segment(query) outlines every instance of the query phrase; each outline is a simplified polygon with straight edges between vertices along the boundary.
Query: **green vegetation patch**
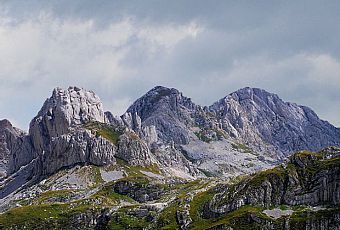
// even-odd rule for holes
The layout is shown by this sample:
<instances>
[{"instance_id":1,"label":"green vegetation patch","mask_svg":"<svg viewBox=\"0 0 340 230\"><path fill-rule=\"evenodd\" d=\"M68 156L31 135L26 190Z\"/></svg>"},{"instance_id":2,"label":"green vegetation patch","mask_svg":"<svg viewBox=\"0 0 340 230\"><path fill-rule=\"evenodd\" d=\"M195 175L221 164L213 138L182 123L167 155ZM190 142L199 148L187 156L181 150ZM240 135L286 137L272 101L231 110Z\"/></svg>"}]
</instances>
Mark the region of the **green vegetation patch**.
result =
<instances>
[{"instance_id":1,"label":"green vegetation patch","mask_svg":"<svg viewBox=\"0 0 340 230\"><path fill-rule=\"evenodd\" d=\"M56 199L60 198L60 199L69 197L74 191L72 190L52 190L41 193L33 202L33 203L42 204L40 203L45 203L50 201L55 202Z\"/></svg>"},{"instance_id":2,"label":"green vegetation patch","mask_svg":"<svg viewBox=\"0 0 340 230\"><path fill-rule=\"evenodd\" d=\"M260 229L261 224L251 219L251 217L255 218L259 221L260 220L267 220L272 221L262 213L263 208L254 206L246 205L236 210L226 214L220 216L220 217L208 219L197 219L190 225L190 229L196 230L200 230L207 229L220 226L227 226L231 227L236 230L237 229Z\"/></svg>"},{"instance_id":3,"label":"green vegetation patch","mask_svg":"<svg viewBox=\"0 0 340 230\"><path fill-rule=\"evenodd\" d=\"M244 153L253 153L253 149L244 144L240 143L231 143L233 149L239 151L243 152Z\"/></svg>"},{"instance_id":4,"label":"green vegetation patch","mask_svg":"<svg viewBox=\"0 0 340 230\"><path fill-rule=\"evenodd\" d=\"M135 202L133 199L125 195L117 194L119 193L114 192L113 187L113 186L115 182L111 182L105 185L96 193L89 198L94 199L100 199L102 204L109 206L112 205L116 205L120 203L122 201L131 202Z\"/></svg>"},{"instance_id":5,"label":"green vegetation patch","mask_svg":"<svg viewBox=\"0 0 340 230\"><path fill-rule=\"evenodd\" d=\"M109 229L115 230L126 229L145 229L150 226L156 224L154 223L153 222L153 218L156 214L154 212L150 211L148 214L140 216L136 215L133 214L134 210L139 208L139 206L133 205L134 206L129 206L120 208L119 210L114 213L113 214L109 222ZM151 229L155 229L153 228L148 228Z\"/></svg>"},{"instance_id":6,"label":"green vegetation patch","mask_svg":"<svg viewBox=\"0 0 340 230\"><path fill-rule=\"evenodd\" d=\"M320 173L325 170L330 170L340 165L340 156L329 158L331 157L326 157L328 153L322 152L300 151L293 155L290 160L286 167L290 174L297 174L301 182L305 182L306 186L313 178L318 173Z\"/></svg>"},{"instance_id":7,"label":"green vegetation patch","mask_svg":"<svg viewBox=\"0 0 340 230\"><path fill-rule=\"evenodd\" d=\"M158 219L157 224L160 228L164 230L167 229L179 229L179 225L177 221L176 214L176 213L179 208L178 203L178 201L175 201L162 211Z\"/></svg>"},{"instance_id":8,"label":"green vegetation patch","mask_svg":"<svg viewBox=\"0 0 340 230\"><path fill-rule=\"evenodd\" d=\"M93 210L99 208L92 205L86 205L79 203L69 203L67 204L47 204L33 205L14 208L0 215L0 228L7 229L71 229L75 229L72 225L72 219L75 215L86 212L88 210Z\"/></svg>"},{"instance_id":9,"label":"green vegetation patch","mask_svg":"<svg viewBox=\"0 0 340 230\"><path fill-rule=\"evenodd\" d=\"M202 217L201 215L203 210L204 205L212 199L215 193L214 193L211 189L204 192L198 193L193 199L190 204L190 211L189 209L190 216L192 219L195 225L205 221Z\"/></svg>"},{"instance_id":10,"label":"green vegetation patch","mask_svg":"<svg viewBox=\"0 0 340 230\"><path fill-rule=\"evenodd\" d=\"M155 174L161 175L162 174L161 170L157 164L153 164L145 166L133 165L129 165L126 161L122 160L124 159L116 158L117 165L120 169L124 170L128 175L128 176L135 177L143 177L147 176L140 171L142 171L151 172ZM115 168L116 166L111 166Z\"/></svg>"},{"instance_id":11,"label":"green vegetation patch","mask_svg":"<svg viewBox=\"0 0 340 230\"><path fill-rule=\"evenodd\" d=\"M276 167L255 173L253 177L249 180L249 183L250 185L255 187L260 185L265 181L271 177L274 177L279 179L283 181L286 179L287 175L287 173L283 166L276 166Z\"/></svg>"},{"instance_id":12,"label":"green vegetation patch","mask_svg":"<svg viewBox=\"0 0 340 230\"><path fill-rule=\"evenodd\" d=\"M194 133L199 139L200 140L204 142L209 143L213 140L212 139L206 136L203 131L199 131L201 132L194 132Z\"/></svg>"},{"instance_id":13,"label":"green vegetation patch","mask_svg":"<svg viewBox=\"0 0 340 230\"><path fill-rule=\"evenodd\" d=\"M96 133L94 134L98 137L100 136L106 139L115 145L117 145L118 144L119 136L123 134L123 130L120 130L122 129L118 127L114 127L110 125L98 122L89 122L83 126L85 127L84 128L91 130L91 131Z\"/></svg>"}]
</instances>

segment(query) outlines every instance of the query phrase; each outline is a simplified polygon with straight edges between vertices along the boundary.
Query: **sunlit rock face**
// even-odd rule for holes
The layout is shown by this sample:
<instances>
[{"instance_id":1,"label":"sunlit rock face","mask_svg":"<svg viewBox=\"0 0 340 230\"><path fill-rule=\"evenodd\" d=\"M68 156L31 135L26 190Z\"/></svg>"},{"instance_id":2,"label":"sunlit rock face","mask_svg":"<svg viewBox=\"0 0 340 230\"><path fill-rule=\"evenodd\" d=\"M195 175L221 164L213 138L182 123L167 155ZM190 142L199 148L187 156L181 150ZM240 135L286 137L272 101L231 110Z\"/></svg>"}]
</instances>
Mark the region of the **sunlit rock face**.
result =
<instances>
[{"instance_id":1,"label":"sunlit rock face","mask_svg":"<svg viewBox=\"0 0 340 230\"><path fill-rule=\"evenodd\" d=\"M276 95L257 88L243 88L223 98L208 108L215 113L218 120L221 121L223 129L235 137L243 140L261 150L262 149L274 150L280 157L284 157L295 151L304 149L315 151L328 146L340 146L340 130L331 125L326 121L320 120L314 111L307 107L283 101Z\"/></svg>"},{"instance_id":2,"label":"sunlit rock face","mask_svg":"<svg viewBox=\"0 0 340 230\"><path fill-rule=\"evenodd\" d=\"M227 177L243 174L250 174L262 169L271 167L279 161L283 160L292 153L299 150L317 150L329 146L340 146L340 131L329 123L321 120L310 108L282 101L277 95L255 88L244 88L228 95L210 106L201 106L195 104L176 89L157 86L135 101L122 116L113 116L111 112L103 112L103 106L99 98L94 92L76 87L65 89L58 88L54 89L51 97L47 99L35 118L31 121L28 134L15 128L6 120L0 121L0 177L4 182L0 186L0 192L7 194L32 180L38 181L42 178L53 174L64 168L68 168L78 165L94 165L101 166L113 164L119 159L130 165L146 166L155 164L164 168L168 173L185 178L191 178L208 176Z\"/></svg>"}]
</instances>

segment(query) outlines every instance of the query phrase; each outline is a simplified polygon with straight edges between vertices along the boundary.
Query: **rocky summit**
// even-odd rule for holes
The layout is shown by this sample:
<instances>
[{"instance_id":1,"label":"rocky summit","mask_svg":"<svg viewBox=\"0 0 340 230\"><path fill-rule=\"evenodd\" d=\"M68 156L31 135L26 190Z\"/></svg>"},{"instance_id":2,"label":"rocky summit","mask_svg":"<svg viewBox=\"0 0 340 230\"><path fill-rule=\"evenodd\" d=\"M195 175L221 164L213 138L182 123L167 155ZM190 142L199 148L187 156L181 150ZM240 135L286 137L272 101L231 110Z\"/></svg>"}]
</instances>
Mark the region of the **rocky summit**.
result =
<instances>
[{"instance_id":1,"label":"rocky summit","mask_svg":"<svg viewBox=\"0 0 340 230\"><path fill-rule=\"evenodd\" d=\"M230 94L209 106L198 105L176 89L157 86L138 99L120 116L114 116L110 111L104 111L99 97L92 91L76 87L66 89L56 88L30 123L28 133L17 128L7 120L0 120L0 229L229 229L339 229L340 223L339 199L340 195L339 185L340 129L321 119L310 108L281 100L277 95L255 88L244 88Z\"/></svg>"}]
</instances>

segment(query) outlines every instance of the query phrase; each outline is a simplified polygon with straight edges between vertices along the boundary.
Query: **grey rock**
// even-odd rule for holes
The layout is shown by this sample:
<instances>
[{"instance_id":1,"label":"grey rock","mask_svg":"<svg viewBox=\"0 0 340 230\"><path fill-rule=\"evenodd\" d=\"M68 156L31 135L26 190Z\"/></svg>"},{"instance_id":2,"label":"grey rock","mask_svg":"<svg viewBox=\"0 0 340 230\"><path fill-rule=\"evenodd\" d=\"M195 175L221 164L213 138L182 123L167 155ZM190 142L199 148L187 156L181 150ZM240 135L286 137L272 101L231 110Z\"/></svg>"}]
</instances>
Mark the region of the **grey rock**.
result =
<instances>
[{"instance_id":1,"label":"grey rock","mask_svg":"<svg viewBox=\"0 0 340 230\"><path fill-rule=\"evenodd\" d=\"M107 111L103 114L105 115L104 121L105 119L105 123L110 124L114 126L124 126L124 123L122 119L118 116L114 116L111 112Z\"/></svg>"},{"instance_id":2,"label":"grey rock","mask_svg":"<svg viewBox=\"0 0 340 230\"><path fill-rule=\"evenodd\" d=\"M245 205L255 205L264 207L268 207L280 205L306 205L310 206L325 205L336 207L340 204L340 192L338 188L340 180L340 169L339 164L335 163L339 160L339 155L329 153L326 149L318 153L308 152L299 152L291 156L289 160L285 165L279 166L266 172L261 172L231 187L222 186L212 200L206 204L205 213L206 217L216 216L233 211ZM327 162L323 161L327 158L327 154L330 157ZM336 149L338 153L340 149Z\"/></svg>"},{"instance_id":3,"label":"grey rock","mask_svg":"<svg viewBox=\"0 0 340 230\"><path fill-rule=\"evenodd\" d=\"M30 140L26 133L12 126L12 124L7 120L1 120L0 123L0 179L10 175L18 170L22 166L26 165L35 158L36 158L36 154L30 142Z\"/></svg>"},{"instance_id":4,"label":"grey rock","mask_svg":"<svg viewBox=\"0 0 340 230\"><path fill-rule=\"evenodd\" d=\"M226 139L236 143L243 143L257 154L260 160L266 156L275 161L284 159L295 151L305 149L315 151L331 145L340 146L340 129L336 128L327 122L320 120L312 110L306 107L282 101L278 96L257 88L247 88L241 89L227 96L207 108L195 104L176 89L157 86L133 103L121 118L126 126L135 131L140 137L146 141L151 149L159 149L159 145L172 146L179 151L184 148L191 153L190 144L200 142L211 142L217 152L227 152L223 149L217 150L218 142ZM207 159L200 159L201 163ZM216 158L217 162L223 159ZM229 151L229 156L233 151Z\"/></svg>"},{"instance_id":5,"label":"grey rock","mask_svg":"<svg viewBox=\"0 0 340 230\"><path fill-rule=\"evenodd\" d=\"M139 138L135 133L131 132L127 132L120 136L118 143L118 151L116 155L116 157L117 157L127 162L128 164L133 165L149 165L153 163L155 163L152 158L148 147L146 143Z\"/></svg>"},{"instance_id":6,"label":"grey rock","mask_svg":"<svg viewBox=\"0 0 340 230\"><path fill-rule=\"evenodd\" d=\"M64 134L51 140L49 149L44 150L43 154L41 156L43 164L42 166L43 170L42 175L50 175L54 173L60 169L64 167L68 167L73 166L77 164L83 164L106 165L111 164L115 162L115 156L117 147L109 141L104 138L100 137L96 137L87 130L80 128L72 128L68 134Z\"/></svg>"},{"instance_id":7,"label":"grey rock","mask_svg":"<svg viewBox=\"0 0 340 230\"><path fill-rule=\"evenodd\" d=\"M58 88L54 89L51 98L47 99L36 117L31 121L29 133L34 147L40 156L42 164L42 175L49 175L64 167L69 167L78 164L84 164L88 163L98 165L104 165L116 162L114 157L117 148L106 139L96 136L82 126L90 121L105 122L105 118L102 105L98 96L91 91L89 91L75 87L70 87L66 90Z\"/></svg>"},{"instance_id":8,"label":"grey rock","mask_svg":"<svg viewBox=\"0 0 340 230\"><path fill-rule=\"evenodd\" d=\"M46 100L42 108L36 117L31 121L28 135L11 126L8 121L2 121L0 131L1 165L4 170L5 180L0 186L0 194L4 196L23 186L27 186L38 181L47 176L52 174L65 167L72 167L78 164L83 164L105 165L114 163L117 147L109 141L84 128L84 125L90 121L105 122L105 117L99 97L92 92L75 87L71 87L66 90L58 88L53 90L52 96ZM7 162L5 166L3 162Z\"/></svg>"},{"instance_id":9,"label":"grey rock","mask_svg":"<svg viewBox=\"0 0 340 230\"><path fill-rule=\"evenodd\" d=\"M273 157L276 153L279 157L283 158L291 154L292 152L305 149L315 151L331 145L340 146L340 129L336 128L327 122L319 119L317 115L310 108L283 101L276 95L257 88L243 88L227 96L210 106L209 110L214 112L221 123L223 129L233 136L254 147L259 150L264 150L268 152L272 152Z\"/></svg>"},{"instance_id":10,"label":"grey rock","mask_svg":"<svg viewBox=\"0 0 340 230\"><path fill-rule=\"evenodd\" d=\"M148 201L153 201L159 199L164 192L164 189L158 184L146 183L142 181L134 181L120 180L122 181L117 181L113 186L113 191L117 193L122 195L126 195L139 202L144 203Z\"/></svg>"},{"instance_id":11,"label":"grey rock","mask_svg":"<svg viewBox=\"0 0 340 230\"><path fill-rule=\"evenodd\" d=\"M89 91L75 87L70 87L66 90L58 88L53 90L52 97L46 100L42 108L36 117L31 121L30 125L29 134L31 135L34 147L39 152L44 151L48 146L52 138L62 135L69 132L69 126L80 125L90 121L96 121L104 123L105 119L102 104L98 96L91 91Z\"/></svg>"},{"instance_id":12,"label":"grey rock","mask_svg":"<svg viewBox=\"0 0 340 230\"><path fill-rule=\"evenodd\" d=\"M157 86L132 104L121 117L115 117L109 112L104 112L99 98L91 91L75 87L71 87L65 90L58 88L54 90L52 96L46 100L42 108L30 124L29 135L3 122L0 128L0 172L2 180L11 181L13 188L26 184L28 179L48 176L65 167L72 167L78 164L84 165L88 164L101 165L114 164L116 157L124 160L130 165L144 165L157 164L170 174L192 177L197 176L228 176L237 174L252 173L263 168L267 168L290 155L294 151L302 149L315 150L331 145L340 146L340 130L325 121L320 120L311 109L282 101L278 96L259 89L246 88L236 91L208 107L203 107L195 104L176 89ZM107 136L102 136L98 130L90 130L84 126L90 122L101 124L104 128L120 130L118 139L113 141ZM22 167L32 169L31 175L14 178L14 174L19 176Z\"/></svg>"},{"instance_id":13,"label":"grey rock","mask_svg":"<svg viewBox=\"0 0 340 230\"><path fill-rule=\"evenodd\" d=\"M185 97L177 89L170 89L165 87L157 86L139 99L130 106L127 111L122 117L127 126L136 131L139 131L143 127L154 126L157 132L158 139L159 139L168 144L172 142L172 141L179 144L187 144L190 138L190 134L187 128L194 124L194 121L191 116L196 110L196 106L189 98Z\"/></svg>"}]
</instances>

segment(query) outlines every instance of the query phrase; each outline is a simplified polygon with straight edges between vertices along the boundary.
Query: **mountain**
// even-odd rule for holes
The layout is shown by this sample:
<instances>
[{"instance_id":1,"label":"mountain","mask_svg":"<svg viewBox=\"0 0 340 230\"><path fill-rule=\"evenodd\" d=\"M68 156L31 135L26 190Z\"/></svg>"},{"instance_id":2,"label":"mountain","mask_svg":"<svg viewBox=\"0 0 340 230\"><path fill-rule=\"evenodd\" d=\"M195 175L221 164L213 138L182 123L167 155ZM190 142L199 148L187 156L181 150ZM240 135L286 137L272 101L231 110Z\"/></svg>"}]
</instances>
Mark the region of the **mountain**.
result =
<instances>
[{"instance_id":1,"label":"mountain","mask_svg":"<svg viewBox=\"0 0 340 230\"><path fill-rule=\"evenodd\" d=\"M157 86L151 90L131 105L125 114L121 116L123 122L146 140L151 146L168 145L174 145L176 149L181 150L185 157L196 165L202 171L214 174L234 174L240 171L248 173L267 167L272 163L284 159L293 152L305 149L315 151L328 146L340 146L340 129L336 128L327 122L321 120L310 108L283 101L276 95L257 88L244 88L228 95L207 108L195 104L176 89ZM234 158L232 153L235 149L237 153ZM242 162L240 165L234 162Z\"/></svg>"},{"instance_id":2,"label":"mountain","mask_svg":"<svg viewBox=\"0 0 340 230\"><path fill-rule=\"evenodd\" d=\"M191 222L191 229L339 229L340 217L339 200L340 162L340 149L332 147L324 149L319 152L302 151L294 154L283 164L270 169L247 176L232 184L223 184L211 188L194 196L190 204L190 215L185 222Z\"/></svg>"},{"instance_id":3,"label":"mountain","mask_svg":"<svg viewBox=\"0 0 340 230\"><path fill-rule=\"evenodd\" d=\"M30 123L28 134L16 128L7 120L0 121L0 210L7 213L0 216L0 229L36 228L36 223L45 226L53 225L57 229L83 229L86 223L86 229L146 229L192 229L200 229L197 224L206 219L214 223L250 206L251 210L263 210L269 206L321 205L325 209L333 209L337 203L332 203L330 208L325 206L331 196L336 197L339 149L327 146L340 146L340 130L317 116L310 108L282 101L277 95L255 88L244 88L230 94L209 106L198 106L176 89L157 86L135 101L122 116L117 117L104 109L99 97L92 91L76 87L66 89L56 88ZM277 226L262 215L250 216L246 215L241 217L253 221L259 220L262 226ZM283 162L287 162L271 170L282 172L279 178L266 173L272 171L256 172L273 167ZM211 229L236 229L232 223L223 224ZM308 152L298 153L289 158L294 152L302 150L316 151L327 148L317 153ZM6 224L9 217L18 220L13 226ZM205 205L198 207L194 202L202 197ZM260 187L253 187L252 180L261 181ZM331 190L320 190L321 184ZM39 211L44 206L49 214ZM270 175L258 178L250 175ZM331 225L337 217L330 217ZM232 197L230 203L225 197ZM305 153L308 158L300 158ZM310 156L313 160L305 162ZM295 170L285 170L291 167ZM317 174L307 174L311 171ZM322 167L315 167L322 163Z\"/></svg>"},{"instance_id":4,"label":"mountain","mask_svg":"<svg viewBox=\"0 0 340 230\"><path fill-rule=\"evenodd\" d=\"M33 188L35 190L46 189L39 193L28 197L28 190L25 197L17 201L19 206L11 209L0 216L0 229L152 229L221 229L230 230L253 229L264 230L289 229L293 230L306 229L316 230L321 229L339 229L340 219L339 201L340 149L332 147L318 152L302 151L292 155L287 162L272 169L258 172L252 175L237 177L232 180L209 180L205 179L190 181L168 180L161 176L155 169L145 168L141 171L136 168L125 168L130 176L117 178L113 181L107 182L98 187L94 192L80 197L83 191L74 189L62 190L47 190L53 180L59 180L67 175L74 178L76 171L67 171L65 175L57 175ZM84 174L90 168L82 169L78 168L80 174Z\"/></svg>"},{"instance_id":5,"label":"mountain","mask_svg":"<svg viewBox=\"0 0 340 230\"><path fill-rule=\"evenodd\" d=\"M136 131L143 131L142 128L155 126L157 134L159 139L166 143L173 142L177 144L188 144L190 137L190 131L187 129L195 124L194 115L200 107L195 105L190 99L184 96L177 90L159 86L157 86L140 98L129 107L127 112L122 116L123 122ZM131 116L134 118L131 123L128 118Z\"/></svg>"},{"instance_id":6,"label":"mountain","mask_svg":"<svg viewBox=\"0 0 340 230\"><path fill-rule=\"evenodd\" d=\"M282 101L278 96L256 88L243 88L227 96L210 106L209 109L215 113L221 123L224 130L234 137L242 139L246 143L254 146L258 149L265 149L267 144L274 148L275 152L287 156L294 151L307 149L308 150L316 151L326 146L334 145L339 146L340 133L338 128L336 128L327 122L319 119L315 112L305 106L301 106L291 103Z\"/></svg>"},{"instance_id":7,"label":"mountain","mask_svg":"<svg viewBox=\"0 0 340 230\"><path fill-rule=\"evenodd\" d=\"M18 188L36 183L48 176L54 174L59 170L77 165L85 165L89 164L101 166L116 163L116 156L122 156L127 161L129 156L133 161L137 161L138 157L142 157L142 164L148 164L148 150L146 144L128 133L123 127L113 126L104 123L105 117L101 102L98 97L91 91L84 90L76 87L71 87L66 90L56 88L53 92L51 97L47 99L36 117L31 121L28 135L21 132L19 132L8 123L1 130L5 137L5 149L4 154L7 159L7 175L0 184L0 198L4 197ZM6 124L6 120L1 122ZM118 142L118 135L120 138Z\"/></svg>"}]
</instances>

